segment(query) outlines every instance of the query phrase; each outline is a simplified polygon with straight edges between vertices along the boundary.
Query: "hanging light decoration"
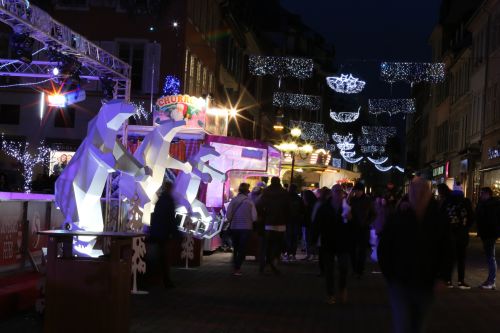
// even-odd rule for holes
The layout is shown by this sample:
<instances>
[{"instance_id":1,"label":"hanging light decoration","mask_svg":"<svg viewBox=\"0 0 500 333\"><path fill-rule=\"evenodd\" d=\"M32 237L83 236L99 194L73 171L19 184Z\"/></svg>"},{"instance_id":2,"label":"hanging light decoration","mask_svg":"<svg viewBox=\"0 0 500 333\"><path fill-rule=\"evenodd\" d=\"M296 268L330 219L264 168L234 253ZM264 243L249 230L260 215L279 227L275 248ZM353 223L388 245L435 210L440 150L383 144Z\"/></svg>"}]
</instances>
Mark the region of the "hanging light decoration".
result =
<instances>
[{"instance_id":1,"label":"hanging light decoration","mask_svg":"<svg viewBox=\"0 0 500 333\"><path fill-rule=\"evenodd\" d=\"M290 120L289 124L290 128L299 128L301 131L301 136L300 134L301 139L308 141L323 142L325 138L324 127L323 123L319 123L300 121L296 121Z\"/></svg>"},{"instance_id":2,"label":"hanging light decoration","mask_svg":"<svg viewBox=\"0 0 500 333\"><path fill-rule=\"evenodd\" d=\"M340 77L331 76L333 77L326 77L327 85L333 90L339 93L350 94L355 94L361 92L364 88L366 82L352 76L352 74L347 75L342 73Z\"/></svg>"},{"instance_id":3,"label":"hanging light decoration","mask_svg":"<svg viewBox=\"0 0 500 333\"><path fill-rule=\"evenodd\" d=\"M345 151L354 149L355 145L354 143L346 142L342 142L337 144L337 148L341 151Z\"/></svg>"},{"instance_id":4,"label":"hanging light decoration","mask_svg":"<svg viewBox=\"0 0 500 333\"><path fill-rule=\"evenodd\" d=\"M17 160L22 165L22 174L24 178L24 190L27 194L31 192L31 185L33 176L33 172L36 165L44 162L50 153L50 149L41 142L40 145L33 154L29 152L29 143L25 142L8 141L4 139L3 134L0 146L2 151L9 156Z\"/></svg>"},{"instance_id":5,"label":"hanging light decoration","mask_svg":"<svg viewBox=\"0 0 500 333\"><path fill-rule=\"evenodd\" d=\"M177 76L171 75L166 75L165 80L163 88L163 94L169 96L174 95L178 95L180 92L180 80Z\"/></svg>"},{"instance_id":6,"label":"hanging light decoration","mask_svg":"<svg viewBox=\"0 0 500 333\"><path fill-rule=\"evenodd\" d=\"M361 107L359 107L357 111L358 112L335 112L330 110L330 117L335 121L341 123L350 123L355 121L359 118Z\"/></svg>"},{"instance_id":7,"label":"hanging light decoration","mask_svg":"<svg viewBox=\"0 0 500 333\"><path fill-rule=\"evenodd\" d=\"M251 55L249 58L249 71L254 75L258 76L271 75L279 78L292 77L299 79L306 79L312 77L314 65L313 59L307 58L281 57L271 56L267 56Z\"/></svg>"},{"instance_id":8,"label":"hanging light decoration","mask_svg":"<svg viewBox=\"0 0 500 333\"><path fill-rule=\"evenodd\" d=\"M354 158L354 157L356 153L354 152L340 151L340 154L345 161L349 163L354 164L359 163L363 158L363 156L358 156L360 157Z\"/></svg>"},{"instance_id":9,"label":"hanging light decoration","mask_svg":"<svg viewBox=\"0 0 500 333\"><path fill-rule=\"evenodd\" d=\"M387 144L387 137L385 136L378 136L370 135L366 134L368 135L363 135L359 137L358 138L358 144L361 145L383 145Z\"/></svg>"},{"instance_id":10,"label":"hanging light decoration","mask_svg":"<svg viewBox=\"0 0 500 333\"><path fill-rule=\"evenodd\" d=\"M361 146L361 149L362 153L368 154L383 153L385 152L385 146L379 145L363 145L365 146Z\"/></svg>"},{"instance_id":11,"label":"hanging light decoration","mask_svg":"<svg viewBox=\"0 0 500 333\"><path fill-rule=\"evenodd\" d=\"M333 133L332 138L336 143L351 142L353 141L353 134L351 133L346 134L348 135L341 135L337 133Z\"/></svg>"},{"instance_id":12,"label":"hanging light decoration","mask_svg":"<svg viewBox=\"0 0 500 333\"><path fill-rule=\"evenodd\" d=\"M273 106L287 108L292 109L296 109L319 110L321 107L321 98L320 96L300 94L289 93L283 92L275 92L273 95Z\"/></svg>"},{"instance_id":13,"label":"hanging light decoration","mask_svg":"<svg viewBox=\"0 0 500 333\"><path fill-rule=\"evenodd\" d=\"M369 105L369 113L377 115L384 113L387 113L391 116L400 113L407 114L411 114L416 112L415 101L414 99L369 99L368 103Z\"/></svg>"},{"instance_id":14,"label":"hanging light decoration","mask_svg":"<svg viewBox=\"0 0 500 333\"><path fill-rule=\"evenodd\" d=\"M362 134L365 135L371 135L377 137L384 136L389 138L395 136L397 132L396 127L390 126L362 126Z\"/></svg>"},{"instance_id":15,"label":"hanging light decoration","mask_svg":"<svg viewBox=\"0 0 500 333\"><path fill-rule=\"evenodd\" d=\"M413 84L420 82L436 83L443 82L445 78L445 63L423 63L401 62L381 62L381 80L391 83L401 81Z\"/></svg>"},{"instance_id":16,"label":"hanging light decoration","mask_svg":"<svg viewBox=\"0 0 500 333\"><path fill-rule=\"evenodd\" d=\"M403 170L405 169L399 166L395 166L395 167L399 172L404 173L405 170Z\"/></svg>"},{"instance_id":17,"label":"hanging light decoration","mask_svg":"<svg viewBox=\"0 0 500 333\"><path fill-rule=\"evenodd\" d=\"M379 165L385 163L388 159L388 157L381 157L377 159L371 158L372 157L367 157L367 159L371 162L376 165Z\"/></svg>"},{"instance_id":18,"label":"hanging light decoration","mask_svg":"<svg viewBox=\"0 0 500 333\"><path fill-rule=\"evenodd\" d=\"M404 168L403 168L399 166L392 166L394 165L388 166L383 166L375 164L376 169L382 172L386 172L389 171L394 168L399 171L399 172L404 173Z\"/></svg>"}]
</instances>

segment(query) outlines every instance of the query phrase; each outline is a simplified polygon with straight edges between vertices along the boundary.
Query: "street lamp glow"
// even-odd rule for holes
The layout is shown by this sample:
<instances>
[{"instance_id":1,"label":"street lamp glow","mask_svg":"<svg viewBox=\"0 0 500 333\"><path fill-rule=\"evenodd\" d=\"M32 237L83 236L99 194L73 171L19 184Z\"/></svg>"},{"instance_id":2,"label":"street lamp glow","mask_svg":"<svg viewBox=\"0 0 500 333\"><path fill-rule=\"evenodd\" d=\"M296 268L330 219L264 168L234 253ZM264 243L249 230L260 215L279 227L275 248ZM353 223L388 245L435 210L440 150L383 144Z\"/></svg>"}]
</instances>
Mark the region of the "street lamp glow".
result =
<instances>
[{"instance_id":1,"label":"street lamp glow","mask_svg":"<svg viewBox=\"0 0 500 333\"><path fill-rule=\"evenodd\" d=\"M301 136L302 132L300 128L296 127L292 129L291 130L290 134L294 137L297 138Z\"/></svg>"},{"instance_id":2,"label":"street lamp glow","mask_svg":"<svg viewBox=\"0 0 500 333\"><path fill-rule=\"evenodd\" d=\"M302 145L301 150L306 153L311 153L313 151L313 147L311 145L307 144L303 146Z\"/></svg>"},{"instance_id":3,"label":"street lamp glow","mask_svg":"<svg viewBox=\"0 0 500 333\"><path fill-rule=\"evenodd\" d=\"M229 115L233 118L235 118L237 115L237 110L235 108L231 108L229 111Z\"/></svg>"},{"instance_id":4,"label":"street lamp glow","mask_svg":"<svg viewBox=\"0 0 500 333\"><path fill-rule=\"evenodd\" d=\"M172 26L174 27L172 28L177 28L178 26L178 22L177 21L173 21Z\"/></svg>"}]
</instances>

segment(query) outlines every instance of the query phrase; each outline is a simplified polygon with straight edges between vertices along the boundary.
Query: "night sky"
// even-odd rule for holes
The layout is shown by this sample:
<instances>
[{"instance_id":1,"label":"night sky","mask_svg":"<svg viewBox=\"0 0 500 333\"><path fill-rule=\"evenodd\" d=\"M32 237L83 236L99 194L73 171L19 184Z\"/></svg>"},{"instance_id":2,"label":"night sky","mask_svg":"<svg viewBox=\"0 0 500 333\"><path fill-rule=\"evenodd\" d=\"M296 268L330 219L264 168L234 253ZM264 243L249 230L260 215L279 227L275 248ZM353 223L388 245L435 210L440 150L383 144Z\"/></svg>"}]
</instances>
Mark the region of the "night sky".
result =
<instances>
[{"instance_id":1,"label":"night sky","mask_svg":"<svg viewBox=\"0 0 500 333\"><path fill-rule=\"evenodd\" d=\"M428 44L428 39L438 19L441 0L336 0L281 0L282 5L291 12L300 15L305 24L325 37L336 49L335 61L342 73L351 72L356 74L367 81L366 97L378 97L383 98L408 93L409 89L398 87L388 88L386 84L377 79L379 64L383 61L431 61L431 50ZM403 89L402 93L398 92L398 88Z\"/></svg>"}]
</instances>

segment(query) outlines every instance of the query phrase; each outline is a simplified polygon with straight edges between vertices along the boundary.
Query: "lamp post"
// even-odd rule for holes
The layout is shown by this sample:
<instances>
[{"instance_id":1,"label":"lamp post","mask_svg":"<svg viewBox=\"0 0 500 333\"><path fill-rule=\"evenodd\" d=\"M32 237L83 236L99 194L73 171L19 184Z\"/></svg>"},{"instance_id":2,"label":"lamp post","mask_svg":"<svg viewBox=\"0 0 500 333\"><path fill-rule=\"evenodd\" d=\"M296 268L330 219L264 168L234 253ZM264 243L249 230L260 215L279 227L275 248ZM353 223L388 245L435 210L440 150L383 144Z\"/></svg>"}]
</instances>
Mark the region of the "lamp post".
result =
<instances>
[{"instance_id":1,"label":"lamp post","mask_svg":"<svg viewBox=\"0 0 500 333\"><path fill-rule=\"evenodd\" d=\"M295 164L295 159L296 153L300 153L303 152L307 154L311 153L313 151L313 147L308 144L301 146L299 146L296 142L292 141L293 142L284 142L276 147L283 152L287 152L291 154L292 160L291 169L290 184L292 184L293 180ZM290 133L292 137L297 138L301 136L301 130L298 128L293 128Z\"/></svg>"}]
</instances>

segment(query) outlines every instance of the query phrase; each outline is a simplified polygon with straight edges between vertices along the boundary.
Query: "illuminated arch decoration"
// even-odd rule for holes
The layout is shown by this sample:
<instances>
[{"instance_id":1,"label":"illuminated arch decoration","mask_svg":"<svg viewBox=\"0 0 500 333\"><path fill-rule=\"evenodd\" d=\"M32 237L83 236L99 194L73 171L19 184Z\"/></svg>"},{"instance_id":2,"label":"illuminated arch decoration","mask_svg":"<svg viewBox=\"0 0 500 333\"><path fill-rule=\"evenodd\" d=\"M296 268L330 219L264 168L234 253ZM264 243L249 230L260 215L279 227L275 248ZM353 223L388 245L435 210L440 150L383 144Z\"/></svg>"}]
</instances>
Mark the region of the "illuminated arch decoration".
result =
<instances>
[{"instance_id":1,"label":"illuminated arch decoration","mask_svg":"<svg viewBox=\"0 0 500 333\"><path fill-rule=\"evenodd\" d=\"M368 103L369 107L369 114L379 115L387 112L390 116L395 115L400 113L405 114L411 114L416 112L415 99L369 99Z\"/></svg>"},{"instance_id":2,"label":"illuminated arch decoration","mask_svg":"<svg viewBox=\"0 0 500 333\"><path fill-rule=\"evenodd\" d=\"M350 123L355 121L359 118L361 107L359 107L357 111L358 112L335 112L330 110L330 117L335 121L339 123Z\"/></svg>"},{"instance_id":3,"label":"illuminated arch decoration","mask_svg":"<svg viewBox=\"0 0 500 333\"><path fill-rule=\"evenodd\" d=\"M313 59L307 58L284 57L252 55L249 58L249 71L254 75L258 76L271 75L279 78L292 77L299 79L306 79L312 77L314 65Z\"/></svg>"},{"instance_id":4,"label":"illuminated arch decoration","mask_svg":"<svg viewBox=\"0 0 500 333\"><path fill-rule=\"evenodd\" d=\"M385 163L388 159L388 157L382 157L375 159L376 158L367 157L368 160L375 165L379 165Z\"/></svg>"},{"instance_id":5,"label":"illuminated arch decoration","mask_svg":"<svg viewBox=\"0 0 500 333\"><path fill-rule=\"evenodd\" d=\"M352 74L341 74L340 77L331 76L333 77L326 77L326 81L329 87L333 90L339 93L350 94L355 94L361 92L364 88L366 82L352 76Z\"/></svg>"},{"instance_id":6,"label":"illuminated arch decoration","mask_svg":"<svg viewBox=\"0 0 500 333\"><path fill-rule=\"evenodd\" d=\"M413 84L421 82L436 83L443 82L445 78L445 63L423 63L401 62L382 62L380 67L381 73L381 79L386 82L392 83L401 81Z\"/></svg>"},{"instance_id":7,"label":"illuminated arch decoration","mask_svg":"<svg viewBox=\"0 0 500 333\"><path fill-rule=\"evenodd\" d=\"M291 109L302 109L313 110L313 111L321 109L321 98L320 96L300 94L289 93L283 92L275 92L273 95L273 106L277 107L281 107Z\"/></svg>"}]
</instances>

